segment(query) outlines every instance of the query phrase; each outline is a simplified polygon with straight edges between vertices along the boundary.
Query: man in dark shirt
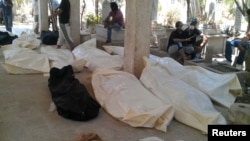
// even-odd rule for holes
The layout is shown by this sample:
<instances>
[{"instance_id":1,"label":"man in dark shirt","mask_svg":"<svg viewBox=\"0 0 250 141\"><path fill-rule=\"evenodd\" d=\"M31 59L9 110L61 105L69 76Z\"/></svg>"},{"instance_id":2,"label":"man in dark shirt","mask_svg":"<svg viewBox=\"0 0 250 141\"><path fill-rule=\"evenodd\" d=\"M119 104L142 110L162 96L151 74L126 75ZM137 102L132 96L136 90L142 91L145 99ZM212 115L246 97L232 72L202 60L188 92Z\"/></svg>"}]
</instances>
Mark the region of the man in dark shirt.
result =
<instances>
[{"instance_id":1,"label":"man in dark shirt","mask_svg":"<svg viewBox=\"0 0 250 141\"><path fill-rule=\"evenodd\" d=\"M186 37L186 38L190 38L190 41L184 43L187 45L192 45L195 51L195 52L191 54L193 59L194 58L196 57L197 59L201 58L201 53L203 48L204 48L208 41L207 37L200 31L202 30L197 29L197 26L196 28L198 22L197 19L192 19L188 28L186 29L185 29L184 33ZM198 37L202 38L198 40L197 39Z\"/></svg>"},{"instance_id":2,"label":"man in dark shirt","mask_svg":"<svg viewBox=\"0 0 250 141\"><path fill-rule=\"evenodd\" d=\"M60 27L59 34L59 38L57 44L58 48L59 48L64 44L65 40L66 42L72 51L73 50L75 46L73 42L72 38L70 34L70 25L69 27L70 19L70 4L69 0L62 0L59 6L56 11L56 12L49 16L49 18L51 18L58 15L59 17L59 23Z\"/></svg>"},{"instance_id":3,"label":"man in dark shirt","mask_svg":"<svg viewBox=\"0 0 250 141\"><path fill-rule=\"evenodd\" d=\"M182 61L189 59L190 59L190 57L189 53L193 52L193 47L191 46L183 46L183 43L191 40L189 39L191 38L186 38L186 37L183 31L182 26L183 28L183 23L181 21L177 21L175 25L176 29L170 34L168 46L167 50L169 55L174 59L181 63L181 64L185 63Z\"/></svg>"}]
</instances>

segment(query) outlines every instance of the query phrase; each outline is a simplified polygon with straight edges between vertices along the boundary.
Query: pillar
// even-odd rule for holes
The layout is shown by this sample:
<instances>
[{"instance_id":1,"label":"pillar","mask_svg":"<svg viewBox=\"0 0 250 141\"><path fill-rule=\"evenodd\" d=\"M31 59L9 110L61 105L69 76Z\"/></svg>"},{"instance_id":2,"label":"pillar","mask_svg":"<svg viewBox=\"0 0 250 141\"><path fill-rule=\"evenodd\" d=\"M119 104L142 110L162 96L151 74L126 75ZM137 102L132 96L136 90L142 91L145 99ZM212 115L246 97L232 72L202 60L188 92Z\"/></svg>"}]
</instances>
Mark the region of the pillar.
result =
<instances>
[{"instance_id":1,"label":"pillar","mask_svg":"<svg viewBox=\"0 0 250 141\"><path fill-rule=\"evenodd\" d=\"M48 0L38 0L39 4L38 8L39 6L39 28L40 34L42 30L44 31L48 31L48 25L49 27L48 22Z\"/></svg>"},{"instance_id":2,"label":"pillar","mask_svg":"<svg viewBox=\"0 0 250 141\"><path fill-rule=\"evenodd\" d=\"M70 18L70 25L71 35L73 40L76 46L77 45L80 43L80 0L70 0L71 7Z\"/></svg>"},{"instance_id":3,"label":"pillar","mask_svg":"<svg viewBox=\"0 0 250 141\"><path fill-rule=\"evenodd\" d=\"M126 0L126 10L125 37L125 47L124 56L125 54L124 61L124 71L134 74L137 78L139 78L144 67L143 60L143 56L149 56L150 48L150 44L151 22L151 14L152 10L153 0Z\"/></svg>"}]
</instances>

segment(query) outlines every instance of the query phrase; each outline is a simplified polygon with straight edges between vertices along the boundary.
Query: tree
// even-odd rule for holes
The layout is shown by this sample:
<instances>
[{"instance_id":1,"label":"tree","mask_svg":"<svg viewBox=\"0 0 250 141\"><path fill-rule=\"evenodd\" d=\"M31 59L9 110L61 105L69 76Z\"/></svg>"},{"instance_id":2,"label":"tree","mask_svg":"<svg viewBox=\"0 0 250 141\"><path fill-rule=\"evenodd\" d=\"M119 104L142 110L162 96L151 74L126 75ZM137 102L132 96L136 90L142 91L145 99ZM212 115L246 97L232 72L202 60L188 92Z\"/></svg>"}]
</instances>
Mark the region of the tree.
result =
<instances>
[{"instance_id":1,"label":"tree","mask_svg":"<svg viewBox=\"0 0 250 141\"><path fill-rule=\"evenodd\" d=\"M240 0L234 0L236 5L239 9L244 17L245 15L246 17L246 12L248 8L247 4L248 0L244 0L238 1Z\"/></svg>"},{"instance_id":2,"label":"tree","mask_svg":"<svg viewBox=\"0 0 250 141\"><path fill-rule=\"evenodd\" d=\"M95 15L97 16L99 13L99 0L95 0Z\"/></svg>"},{"instance_id":3,"label":"tree","mask_svg":"<svg viewBox=\"0 0 250 141\"><path fill-rule=\"evenodd\" d=\"M190 0L186 0L187 4L187 20L191 19L190 18L190 12L191 14L190 9Z\"/></svg>"},{"instance_id":4,"label":"tree","mask_svg":"<svg viewBox=\"0 0 250 141\"><path fill-rule=\"evenodd\" d=\"M249 8L247 5L249 4L249 0L244 0L238 1L240 0L234 0L237 7L239 9L243 16L247 16L247 12L246 12ZM250 31L250 20L248 17L248 23L246 33Z\"/></svg>"},{"instance_id":5,"label":"tree","mask_svg":"<svg viewBox=\"0 0 250 141\"><path fill-rule=\"evenodd\" d=\"M83 5L81 7L82 9L80 19L81 17L81 30L83 27L83 21L82 23L83 19L83 15L85 11L86 5L86 4L85 0L81 1L83 2Z\"/></svg>"},{"instance_id":6,"label":"tree","mask_svg":"<svg viewBox=\"0 0 250 141\"><path fill-rule=\"evenodd\" d=\"M204 15L203 15L205 7L205 1L203 0L185 0L187 5L187 21L193 18L198 18L198 19L203 21L204 19Z\"/></svg>"}]
</instances>

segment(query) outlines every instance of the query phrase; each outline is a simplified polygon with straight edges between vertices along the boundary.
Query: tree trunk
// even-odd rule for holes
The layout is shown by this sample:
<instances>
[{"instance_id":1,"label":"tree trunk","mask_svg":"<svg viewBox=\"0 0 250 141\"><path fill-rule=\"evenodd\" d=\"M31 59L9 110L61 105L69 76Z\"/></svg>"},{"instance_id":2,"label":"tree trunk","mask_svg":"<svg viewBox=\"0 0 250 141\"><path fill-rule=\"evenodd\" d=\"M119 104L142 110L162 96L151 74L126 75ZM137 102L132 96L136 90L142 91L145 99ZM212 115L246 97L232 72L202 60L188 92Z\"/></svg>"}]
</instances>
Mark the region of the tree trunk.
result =
<instances>
[{"instance_id":1,"label":"tree trunk","mask_svg":"<svg viewBox=\"0 0 250 141\"><path fill-rule=\"evenodd\" d=\"M244 16L248 16L249 17L246 12L248 8L247 5L247 3L243 0L240 1L242 2L237 1L239 0L234 0L236 4L236 5L242 14ZM248 23L246 31L247 34L250 30L250 19L248 19Z\"/></svg>"},{"instance_id":2,"label":"tree trunk","mask_svg":"<svg viewBox=\"0 0 250 141\"><path fill-rule=\"evenodd\" d=\"M83 0L83 4L81 14L81 18L80 16L81 20L81 31L83 27L82 22L83 18L83 14L85 10L86 6L86 4L85 0Z\"/></svg>"},{"instance_id":3,"label":"tree trunk","mask_svg":"<svg viewBox=\"0 0 250 141\"><path fill-rule=\"evenodd\" d=\"M187 21L190 20L190 0L187 0Z\"/></svg>"},{"instance_id":4,"label":"tree trunk","mask_svg":"<svg viewBox=\"0 0 250 141\"><path fill-rule=\"evenodd\" d=\"M99 5L99 0L95 0L95 14L97 17L99 10L98 12L99 7L98 3Z\"/></svg>"}]
</instances>

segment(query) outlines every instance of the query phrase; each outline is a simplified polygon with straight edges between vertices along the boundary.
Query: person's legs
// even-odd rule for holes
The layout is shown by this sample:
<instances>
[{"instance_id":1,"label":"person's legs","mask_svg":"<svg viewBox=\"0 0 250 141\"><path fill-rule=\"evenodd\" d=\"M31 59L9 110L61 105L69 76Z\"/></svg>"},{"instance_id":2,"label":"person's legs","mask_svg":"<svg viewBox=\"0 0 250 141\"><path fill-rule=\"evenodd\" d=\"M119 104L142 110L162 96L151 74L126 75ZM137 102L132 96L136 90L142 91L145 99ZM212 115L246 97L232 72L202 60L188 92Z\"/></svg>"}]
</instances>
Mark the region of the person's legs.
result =
<instances>
[{"instance_id":1,"label":"person's legs","mask_svg":"<svg viewBox=\"0 0 250 141\"><path fill-rule=\"evenodd\" d=\"M106 43L110 43L111 41L112 33L112 29L116 30L120 30L121 28L121 27L118 23L114 23L113 25L107 27L107 39Z\"/></svg>"},{"instance_id":2,"label":"person's legs","mask_svg":"<svg viewBox=\"0 0 250 141\"><path fill-rule=\"evenodd\" d=\"M39 32L39 24L38 20L39 16L37 15L34 16L34 23L35 21L34 25L35 23L34 28L34 33L38 34Z\"/></svg>"},{"instance_id":3,"label":"person's legs","mask_svg":"<svg viewBox=\"0 0 250 141\"><path fill-rule=\"evenodd\" d=\"M205 45L201 47L200 46L201 42L202 44L202 39L197 41L196 41L193 46L195 50L196 53L201 53L201 52Z\"/></svg>"},{"instance_id":4,"label":"person's legs","mask_svg":"<svg viewBox=\"0 0 250 141\"><path fill-rule=\"evenodd\" d=\"M196 41L194 45L193 45L195 52L196 56L194 57L199 58L201 58L202 54L204 51L204 49L206 45L206 43L202 46L200 46L203 41L201 38L200 40Z\"/></svg>"},{"instance_id":5,"label":"person's legs","mask_svg":"<svg viewBox=\"0 0 250 141\"><path fill-rule=\"evenodd\" d=\"M8 15L7 17L6 15L6 25L5 23L6 27L6 30L10 32L12 32L12 23L13 19L12 15Z\"/></svg>"},{"instance_id":6,"label":"person's legs","mask_svg":"<svg viewBox=\"0 0 250 141\"><path fill-rule=\"evenodd\" d=\"M111 41L112 31L112 27L108 27L107 30L107 39L106 43L110 43Z\"/></svg>"},{"instance_id":7,"label":"person's legs","mask_svg":"<svg viewBox=\"0 0 250 141\"><path fill-rule=\"evenodd\" d=\"M170 46L169 45L168 52L169 56L174 59L180 62L182 59L185 60L187 59L181 43L178 43L174 44Z\"/></svg>"},{"instance_id":8,"label":"person's legs","mask_svg":"<svg viewBox=\"0 0 250 141\"><path fill-rule=\"evenodd\" d=\"M7 31L9 31L8 28L8 16L6 15L4 15L4 24Z\"/></svg>"},{"instance_id":9,"label":"person's legs","mask_svg":"<svg viewBox=\"0 0 250 141\"><path fill-rule=\"evenodd\" d=\"M117 30L121 30L121 26L117 23L115 23L112 25L112 29Z\"/></svg>"},{"instance_id":10,"label":"person's legs","mask_svg":"<svg viewBox=\"0 0 250 141\"><path fill-rule=\"evenodd\" d=\"M178 51L178 46L174 44L174 45L169 46L168 51L169 56L172 58L176 58L176 54Z\"/></svg>"},{"instance_id":11,"label":"person's legs","mask_svg":"<svg viewBox=\"0 0 250 141\"><path fill-rule=\"evenodd\" d=\"M238 46L238 44L242 41L239 39L233 39L235 40L228 41L226 42L225 57L227 61L232 62L232 56L233 48Z\"/></svg>"},{"instance_id":12,"label":"person's legs","mask_svg":"<svg viewBox=\"0 0 250 141\"><path fill-rule=\"evenodd\" d=\"M59 34L59 35L57 43L57 48L60 48L64 43L65 42L63 33L60 27L58 34ZM61 28L61 23L60 26Z\"/></svg>"},{"instance_id":13,"label":"person's legs","mask_svg":"<svg viewBox=\"0 0 250 141\"><path fill-rule=\"evenodd\" d=\"M188 59L186 56L185 51L184 53L183 47L182 49L178 50L180 54L181 58L176 59L178 60L183 59L183 61Z\"/></svg>"},{"instance_id":14,"label":"person's legs","mask_svg":"<svg viewBox=\"0 0 250 141\"><path fill-rule=\"evenodd\" d=\"M186 53L188 55L187 59L191 59L195 58L195 50L193 46L191 45L187 45L189 46L185 46L183 47L184 53Z\"/></svg>"},{"instance_id":15,"label":"person's legs","mask_svg":"<svg viewBox=\"0 0 250 141\"><path fill-rule=\"evenodd\" d=\"M226 41L225 53L225 57L227 61L232 62L232 58L231 60L232 56L232 52L234 44L234 40L230 41Z\"/></svg>"},{"instance_id":16,"label":"person's legs","mask_svg":"<svg viewBox=\"0 0 250 141\"><path fill-rule=\"evenodd\" d=\"M249 45L249 44L250 43L246 42L242 44L242 47L246 50L244 51L240 51L236 61L236 64L241 65L242 65L244 61L247 48Z\"/></svg>"},{"instance_id":17,"label":"person's legs","mask_svg":"<svg viewBox=\"0 0 250 141\"><path fill-rule=\"evenodd\" d=\"M183 49L185 53L190 54L194 52L195 51L193 46L191 45L187 45L189 46L184 46Z\"/></svg>"},{"instance_id":18,"label":"person's legs","mask_svg":"<svg viewBox=\"0 0 250 141\"><path fill-rule=\"evenodd\" d=\"M70 29L69 24L60 24L60 27L63 34L63 36L66 42L69 46L71 50L73 50L75 46L73 42L73 40L70 34Z\"/></svg>"}]
</instances>

